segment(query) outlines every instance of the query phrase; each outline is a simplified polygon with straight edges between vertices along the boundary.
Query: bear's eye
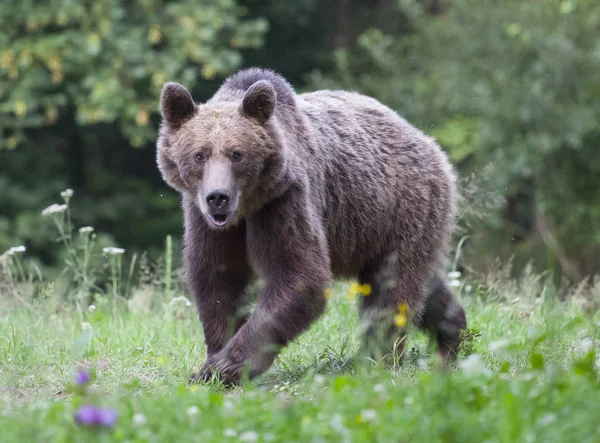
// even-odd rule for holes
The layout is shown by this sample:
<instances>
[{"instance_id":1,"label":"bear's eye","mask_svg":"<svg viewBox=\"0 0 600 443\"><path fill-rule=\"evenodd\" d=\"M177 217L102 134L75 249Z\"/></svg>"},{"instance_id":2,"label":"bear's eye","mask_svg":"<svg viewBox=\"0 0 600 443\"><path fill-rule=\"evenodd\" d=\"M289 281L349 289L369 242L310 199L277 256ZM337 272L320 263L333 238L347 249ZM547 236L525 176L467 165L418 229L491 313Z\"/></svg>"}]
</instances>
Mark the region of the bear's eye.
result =
<instances>
[{"instance_id":1,"label":"bear's eye","mask_svg":"<svg viewBox=\"0 0 600 443\"><path fill-rule=\"evenodd\" d=\"M238 151L234 151L231 155L231 159L233 162L237 162L241 161L243 156L241 152Z\"/></svg>"},{"instance_id":2,"label":"bear's eye","mask_svg":"<svg viewBox=\"0 0 600 443\"><path fill-rule=\"evenodd\" d=\"M204 162L205 158L204 154L202 153L197 153L196 155L195 153L194 159L196 163L200 163Z\"/></svg>"}]
</instances>

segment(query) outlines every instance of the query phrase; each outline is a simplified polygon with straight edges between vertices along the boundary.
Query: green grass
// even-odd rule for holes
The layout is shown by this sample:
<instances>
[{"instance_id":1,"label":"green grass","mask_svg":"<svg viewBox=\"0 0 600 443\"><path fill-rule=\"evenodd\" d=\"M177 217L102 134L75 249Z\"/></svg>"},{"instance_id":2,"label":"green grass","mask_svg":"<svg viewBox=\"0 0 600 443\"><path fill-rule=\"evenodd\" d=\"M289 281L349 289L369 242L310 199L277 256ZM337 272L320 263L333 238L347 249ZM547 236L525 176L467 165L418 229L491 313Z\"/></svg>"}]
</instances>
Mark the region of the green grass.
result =
<instances>
[{"instance_id":1,"label":"green grass","mask_svg":"<svg viewBox=\"0 0 600 443\"><path fill-rule=\"evenodd\" d=\"M600 442L600 388L596 356L600 334L600 314L586 311L575 301L544 300L544 288L515 286L519 293L492 301L490 293L462 295L472 334L468 344L470 356L461 354L457 367L446 373L436 370L435 359L429 358L426 337L412 330L403 367L392 371L365 363L357 355L358 342L356 302L346 297L347 285L338 282L325 316L283 352L270 371L259 379L229 391L215 385L186 386L187 376L204 361L202 331L193 306L173 306L163 297L144 315L132 313L123 302L114 313L110 294L96 303L96 311L79 313L73 308L40 301L26 308L8 302L0 312L0 441L201 441L416 442ZM76 368L89 365L96 369L96 378L89 388L95 402L119 410L119 422L113 429L95 430L78 426L73 419L74 410L86 400L70 388ZM146 423L134 423L134 414L143 414ZM82 322L90 323L91 329L83 330Z\"/></svg>"}]
</instances>

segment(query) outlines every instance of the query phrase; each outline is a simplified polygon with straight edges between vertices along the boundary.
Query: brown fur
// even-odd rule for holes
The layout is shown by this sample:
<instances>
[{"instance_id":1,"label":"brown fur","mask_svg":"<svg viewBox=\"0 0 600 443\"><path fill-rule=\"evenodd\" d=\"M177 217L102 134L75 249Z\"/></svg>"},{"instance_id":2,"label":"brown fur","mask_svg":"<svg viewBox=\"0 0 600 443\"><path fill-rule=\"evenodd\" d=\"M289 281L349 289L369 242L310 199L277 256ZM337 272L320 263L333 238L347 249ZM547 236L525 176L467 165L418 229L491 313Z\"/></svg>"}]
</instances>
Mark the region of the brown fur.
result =
<instances>
[{"instance_id":1,"label":"brown fur","mask_svg":"<svg viewBox=\"0 0 600 443\"><path fill-rule=\"evenodd\" d=\"M435 142L378 101L352 92L322 91L297 95L282 77L270 71L249 68L230 77L206 104L194 104L184 87L169 82L162 91L161 108L164 119L157 145L157 161L164 180L182 194L185 219L185 258L187 285L196 299L209 356L201 374L205 378L216 370L223 381L237 383L245 366L253 377L269 368L279 349L299 335L323 312L326 302L322 292L332 278L355 278L372 286L373 293L361 300L360 316L368 336L379 329L374 326L386 324L385 335L392 338L403 334L390 324L400 302L407 304L417 324L435 332L442 356L449 359L458 351L459 331L467 326L464 311L443 282L443 261L454 222L455 176L446 156ZM236 320L237 309L244 304L243 291L257 276L265 281L256 308L246 322ZM214 189L227 197L223 211L207 206ZM228 224L223 227L215 226L210 217L224 217L227 212Z\"/></svg>"}]
</instances>

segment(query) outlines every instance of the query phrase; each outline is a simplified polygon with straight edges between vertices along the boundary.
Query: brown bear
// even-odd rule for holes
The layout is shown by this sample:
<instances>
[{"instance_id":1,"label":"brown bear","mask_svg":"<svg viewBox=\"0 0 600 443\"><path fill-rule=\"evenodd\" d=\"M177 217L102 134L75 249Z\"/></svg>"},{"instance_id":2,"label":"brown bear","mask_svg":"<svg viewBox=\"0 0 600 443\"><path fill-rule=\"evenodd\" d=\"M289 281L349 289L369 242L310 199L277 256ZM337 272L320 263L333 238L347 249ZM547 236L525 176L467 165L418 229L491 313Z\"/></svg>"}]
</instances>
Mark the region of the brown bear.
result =
<instances>
[{"instance_id":1,"label":"brown bear","mask_svg":"<svg viewBox=\"0 0 600 443\"><path fill-rule=\"evenodd\" d=\"M327 90L298 94L282 76L270 70L250 68L230 76L207 103L196 103L186 88L172 81L164 85L160 106L163 119L157 143L157 163L165 182L181 193L185 221L184 252L187 285L196 301L207 347L207 360L198 377L207 381L214 373L225 383L238 383L245 368L251 378L269 369L280 348L294 339L322 314L326 305L324 291L332 278L352 278L371 289L370 294L362 297L359 310L366 344L372 357L401 356L404 329L393 322L400 305L406 304L416 324L434 335L441 356L447 361L456 355L461 330L467 327L464 310L444 282L444 261L455 219L455 176L448 159L436 143L379 101L356 93ZM239 316L248 286L259 278L262 283L255 309L249 315Z\"/></svg>"}]
</instances>

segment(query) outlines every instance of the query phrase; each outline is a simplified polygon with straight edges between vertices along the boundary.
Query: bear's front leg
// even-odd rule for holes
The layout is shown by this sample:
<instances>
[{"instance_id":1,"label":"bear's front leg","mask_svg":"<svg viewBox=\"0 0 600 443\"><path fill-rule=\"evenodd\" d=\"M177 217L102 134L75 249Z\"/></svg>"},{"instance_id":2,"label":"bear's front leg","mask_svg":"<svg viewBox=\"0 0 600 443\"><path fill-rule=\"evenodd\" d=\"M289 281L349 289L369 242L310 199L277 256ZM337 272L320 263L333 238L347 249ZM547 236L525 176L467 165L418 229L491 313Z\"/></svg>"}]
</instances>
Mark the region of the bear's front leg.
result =
<instances>
[{"instance_id":1,"label":"bear's front leg","mask_svg":"<svg viewBox=\"0 0 600 443\"><path fill-rule=\"evenodd\" d=\"M265 283L256 308L247 321L220 352L216 354L210 363L210 370L216 372L222 381L228 384L238 383L244 370L248 369L248 375L252 378L266 371L271 365L280 349L309 327L324 311L326 302L323 291L331 276L324 235L319 219L297 194L290 192L279 200L270 204L253 217L247 221L247 239L250 258L257 268Z\"/></svg>"},{"instance_id":2,"label":"bear's front leg","mask_svg":"<svg viewBox=\"0 0 600 443\"><path fill-rule=\"evenodd\" d=\"M192 380L196 380L204 375L214 356L222 349L243 323L245 313L239 311L244 308L243 296L252 274L248 261L245 240L245 227L243 223L226 231L216 231L209 228L202 215L193 202L184 200L185 227L184 246L184 258L186 283L189 291L194 297L203 329L207 353L207 361L200 373L192 375Z\"/></svg>"}]
</instances>

